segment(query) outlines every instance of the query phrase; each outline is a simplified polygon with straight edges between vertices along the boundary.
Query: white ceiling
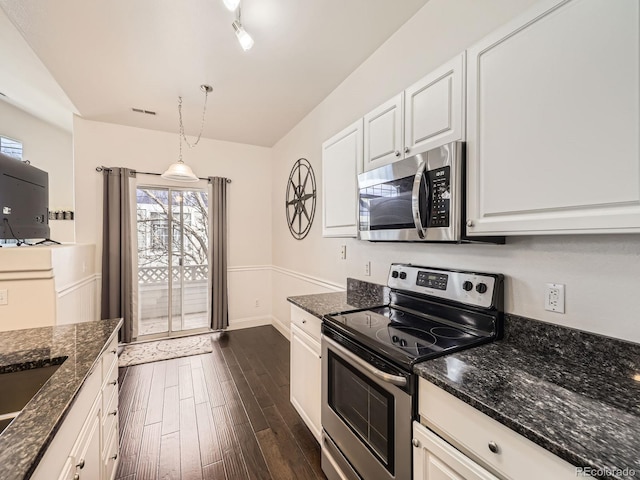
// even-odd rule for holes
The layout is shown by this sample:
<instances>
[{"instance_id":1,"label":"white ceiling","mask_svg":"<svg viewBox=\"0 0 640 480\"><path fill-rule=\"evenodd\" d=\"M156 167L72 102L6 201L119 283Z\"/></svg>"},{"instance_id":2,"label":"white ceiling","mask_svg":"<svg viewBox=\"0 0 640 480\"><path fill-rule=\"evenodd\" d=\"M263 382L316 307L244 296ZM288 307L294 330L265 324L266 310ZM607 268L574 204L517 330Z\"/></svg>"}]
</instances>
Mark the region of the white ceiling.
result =
<instances>
[{"instance_id":1,"label":"white ceiling","mask_svg":"<svg viewBox=\"0 0 640 480\"><path fill-rule=\"evenodd\" d=\"M183 112L187 133L193 135L198 133L204 96L199 87L203 83L211 85L204 137L265 146L271 146L281 138L404 23L429 0L242 0L242 23L255 40L254 49L243 53L231 26L235 14L226 10L221 0L0 0L0 5L84 118L176 133L178 128L177 97L183 96ZM132 107L155 111L156 117L131 112Z\"/></svg>"}]
</instances>

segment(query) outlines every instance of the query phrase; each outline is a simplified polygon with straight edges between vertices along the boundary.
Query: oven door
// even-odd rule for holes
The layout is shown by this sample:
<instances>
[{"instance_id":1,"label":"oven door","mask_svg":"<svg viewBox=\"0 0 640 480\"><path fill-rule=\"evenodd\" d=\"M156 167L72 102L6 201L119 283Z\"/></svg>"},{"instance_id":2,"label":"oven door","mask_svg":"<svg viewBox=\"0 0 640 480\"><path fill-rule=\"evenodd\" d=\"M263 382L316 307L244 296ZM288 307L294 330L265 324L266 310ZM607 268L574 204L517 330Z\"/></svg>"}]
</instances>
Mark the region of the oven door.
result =
<instances>
[{"instance_id":1,"label":"oven door","mask_svg":"<svg viewBox=\"0 0 640 480\"><path fill-rule=\"evenodd\" d=\"M362 358L360 347L343 338L338 342L323 334L322 341L322 425L326 437L322 445L323 469L328 478L352 479L355 471L361 478L381 480L390 479L411 480L411 441L412 397L403 387L410 381L412 376L378 360L375 366ZM344 463L345 458L353 469L340 469L339 465Z\"/></svg>"}]
</instances>

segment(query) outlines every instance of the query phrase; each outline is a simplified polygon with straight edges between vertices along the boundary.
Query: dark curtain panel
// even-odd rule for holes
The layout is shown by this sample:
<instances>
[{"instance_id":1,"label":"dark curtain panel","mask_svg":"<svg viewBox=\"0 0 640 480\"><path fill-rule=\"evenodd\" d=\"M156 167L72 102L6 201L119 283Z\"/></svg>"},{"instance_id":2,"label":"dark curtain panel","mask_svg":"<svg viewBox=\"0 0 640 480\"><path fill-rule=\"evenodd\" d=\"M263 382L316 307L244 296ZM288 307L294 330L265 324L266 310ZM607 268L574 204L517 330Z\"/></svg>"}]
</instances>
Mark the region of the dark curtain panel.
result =
<instances>
[{"instance_id":1,"label":"dark curtain panel","mask_svg":"<svg viewBox=\"0 0 640 480\"><path fill-rule=\"evenodd\" d=\"M123 318L124 322L121 332L121 341L128 343L133 340L134 320L133 297L132 293L133 281L132 234L132 225L131 186L132 180L135 176L135 171L124 168L104 168L103 173L104 184L103 195L102 289L101 308L101 319Z\"/></svg>"},{"instance_id":2,"label":"dark curtain panel","mask_svg":"<svg viewBox=\"0 0 640 480\"><path fill-rule=\"evenodd\" d=\"M211 327L214 331L228 328L228 303L227 280L227 202L226 198L227 179L222 177L209 177L210 188L209 203L211 223L209 243L210 259L211 264L209 269L211 294Z\"/></svg>"}]
</instances>

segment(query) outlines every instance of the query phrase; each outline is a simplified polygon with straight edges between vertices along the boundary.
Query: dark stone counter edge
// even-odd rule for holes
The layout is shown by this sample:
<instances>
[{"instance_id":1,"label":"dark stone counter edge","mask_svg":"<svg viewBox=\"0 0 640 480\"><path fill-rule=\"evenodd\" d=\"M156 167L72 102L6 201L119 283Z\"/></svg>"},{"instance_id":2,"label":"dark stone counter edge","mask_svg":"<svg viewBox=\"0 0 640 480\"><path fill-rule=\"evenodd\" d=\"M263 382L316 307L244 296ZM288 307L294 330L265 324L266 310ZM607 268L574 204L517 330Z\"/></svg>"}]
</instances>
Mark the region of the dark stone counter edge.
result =
<instances>
[{"instance_id":1,"label":"dark stone counter edge","mask_svg":"<svg viewBox=\"0 0 640 480\"><path fill-rule=\"evenodd\" d=\"M44 441L38 452L32 461L24 477L27 480L32 476L54 438L74 404L77 397L81 389L84 385L88 377L94 372L96 368L100 366L98 361L105 351L107 347L118 333L123 324L123 319L120 320L96 357L82 380L71 396L64 409L62 410L54 427Z\"/></svg>"},{"instance_id":2,"label":"dark stone counter edge","mask_svg":"<svg viewBox=\"0 0 640 480\"><path fill-rule=\"evenodd\" d=\"M478 410L541 447L577 467L589 466L597 470L605 470L606 466L598 465L588 459L574 453L550 439L544 436L538 434L534 431L506 416L455 387L439 378L426 372L418 370L414 368L414 373L424 379L448 392L460 400ZM601 476L594 478L611 479L622 479L622 477L616 476Z\"/></svg>"},{"instance_id":3,"label":"dark stone counter edge","mask_svg":"<svg viewBox=\"0 0 640 480\"><path fill-rule=\"evenodd\" d=\"M297 301L296 301L295 297L288 297L287 300L290 303L322 320L324 316L323 314L320 314L316 311L315 311L311 308ZM340 313L338 312L331 312L328 314L335 313ZM337 293L342 293L340 292L334 292Z\"/></svg>"}]
</instances>

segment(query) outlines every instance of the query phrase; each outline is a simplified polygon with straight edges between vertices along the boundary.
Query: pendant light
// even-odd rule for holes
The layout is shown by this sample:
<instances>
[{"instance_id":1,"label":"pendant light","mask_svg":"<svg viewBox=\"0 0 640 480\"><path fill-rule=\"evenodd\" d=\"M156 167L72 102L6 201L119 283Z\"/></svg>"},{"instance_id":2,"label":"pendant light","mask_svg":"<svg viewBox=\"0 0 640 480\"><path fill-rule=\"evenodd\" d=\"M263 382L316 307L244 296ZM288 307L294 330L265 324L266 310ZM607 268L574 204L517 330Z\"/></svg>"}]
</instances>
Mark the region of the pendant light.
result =
<instances>
[{"instance_id":1,"label":"pendant light","mask_svg":"<svg viewBox=\"0 0 640 480\"><path fill-rule=\"evenodd\" d=\"M182 139L191 148L195 147L200 141L204 126L208 94L212 91L212 86L204 84L200 86L205 95L202 117L201 129L195 142L192 145L185 136L182 114L182 97L178 96L179 128L179 157L178 161L170 166L161 176L164 179L182 182L196 182L200 180L194 173L190 167L183 162L182 155Z\"/></svg>"}]
</instances>

